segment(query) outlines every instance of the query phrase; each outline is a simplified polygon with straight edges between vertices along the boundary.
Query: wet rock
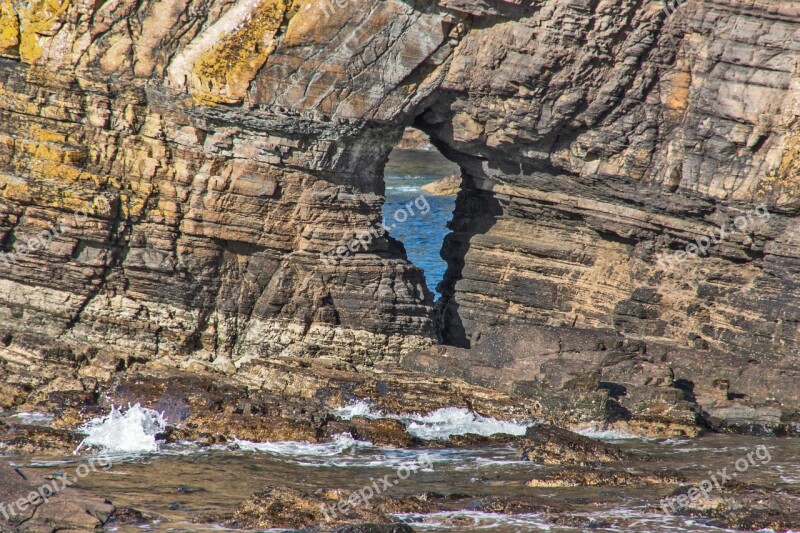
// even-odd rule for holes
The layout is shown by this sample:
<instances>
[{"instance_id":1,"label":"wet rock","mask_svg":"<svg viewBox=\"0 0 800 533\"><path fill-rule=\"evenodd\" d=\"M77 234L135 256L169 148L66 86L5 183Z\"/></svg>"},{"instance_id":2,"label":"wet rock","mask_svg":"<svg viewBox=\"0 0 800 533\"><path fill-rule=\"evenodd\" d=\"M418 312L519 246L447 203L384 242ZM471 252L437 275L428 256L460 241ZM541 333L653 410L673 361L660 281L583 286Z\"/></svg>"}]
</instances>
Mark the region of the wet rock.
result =
<instances>
[{"instance_id":1,"label":"wet rock","mask_svg":"<svg viewBox=\"0 0 800 533\"><path fill-rule=\"evenodd\" d=\"M544 465L563 465L576 464L587 465L620 461L632 457L616 446L588 438L558 427L546 425L536 425L528 429L524 438L514 443L523 459Z\"/></svg>"},{"instance_id":2,"label":"wet rock","mask_svg":"<svg viewBox=\"0 0 800 533\"><path fill-rule=\"evenodd\" d=\"M327 439L343 432L350 435L357 440L368 441L380 446L392 446L408 448L418 447L424 444L423 440L412 436L407 432L406 425L397 420L384 418L378 419L371 419L363 417L354 417L348 421L337 421L329 422L324 428L324 433Z\"/></svg>"},{"instance_id":3,"label":"wet rock","mask_svg":"<svg viewBox=\"0 0 800 533\"><path fill-rule=\"evenodd\" d=\"M12 532L51 532L72 530L77 531L92 531L104 525L115 512L115 508L106 500L84 491L69 487L57 490L45 500L38 491L45 485L53 486L53 482L27 470L23 472L10 467L7 463L0 462L0 502L5 505L0 511L0 530ZM54 482L59 486L61 482Z\"/></svg>"},{"instance_id":4,"label":"wet rock","mask_svg":"<svg viewBox=\"0 0 800 533\"><path fill-rule=\"evenodd\" d=\"M425 413L448 407L474 408L502 420L534 418L534 408L505 394L461 382L392 369L370 374L335 369L322 363L275 359L254 364L247 378L210 373L198 373L148 365L117 373L107 383L92 381L91 392L80 390L34 394L27 404L31 409L53 414L54 418L50 428L8 428L1 434L6 443L28 451L74 450L81 438L71 433L87 420L107 414L112 406L140 405L164 414L168 427L161 437L169 442L188 440L208 444L226 443L236 439L258 442L288 441L326 442L341 432L380 445L404 447L428 446L442 448L447 442L425 442L409 434L402 422L389 418L355 417L351 420L339 420L331 414L332 409L357 401L371 401L375 410L390 413ZM487 438L465 436L453 439L452 446L499 442L505 437ZM79 379L74 385L82 388Z\"/></svg>"},{"instance_id":5,"label":"wet rock","mask_svg":"<svg viewBox=\"0 0 800 533\"><path fill-rule=\"evenodd\" d=\"M798 431L800 414L793 400L800 392L797 370L764 365L715 350L696 350L655 342L636 340L609 330L579 330L571 328L543 326L528 327L508 326L488 335L470 350L441 346L403 356L401 367L411 370L452 377L535 400L546 417L573 428L587 428L600 421L603 427L647 437L681 437L698 435L703 428L740 433L790 435ZM783 391L784 400L768 399L772 389Z\"/></svg>"},{"instance_id":6,"label":"wet rock","mask_svg":"<svg viewBox=\"0 0 800 533\"><path fill-rule=\"evenodd\" d=\"M352 504L346 500L352 493L335 490L328 491L322 494L310 494L302 490L283 487L266 487L242 504L229 516L207 518L230 526L244 528L286 528L290 529L307 528L331 530L339 527L356 526L367 524L371 527L384 526L388 527L396 525L396 521L386 514L380 503L386 499L365 505L360 505L354 499ZM418 510L422 504L416 503L409 505Z\"/></svg>"},{"instance_id":7,"label":"wet rock","mask_svg":"<svg viewBox=\"0 0 800 533\"><path fill-rule=\"evenodd\" d=\"M702 494L692 500L689 487L682 487L672 493L671 498L683 497L684 506L673 506L671 511L684 515L705 518L711 525L742 531L751 531L770 530L778 532L788 532L800 529L800 515L797 511L800 506L800 491L789 489L779 489L736 482L726 482L721 488L712 490L707 496ZM662 505L662 511L666 508Z\"/></svg>"},{"instance_id":8,"label":"wet rock","mask_svg":"<svg viewBox=\"0 0 800 533\"><path fill-rule=\"evenodd\" d=\"M336 530L336 533L413 533L414 529L407 525L403 524L360 524L358 525L346 526Z\"/></svg>"},{"instance_id":9,"label":"wet rock","mask_svg":"<svg viewBox=\"0 0 800 533\"><path fill-rule=\"evenodd\" d=\"M0 447L5 453L22 454L68 454L73 452L81 442L82 438L71 431L33 425L17 424L6 424L0 421Z\"/></svg>"},{"instance_id":10,"label":"wet rock","mask_svg":"<svg viewBox=\"0 0 800 533\"><path fill-rule=\"evenodd\" d=\"M254 361L242 367L242 372L230 377L234 381L251 389L261 390L285 397L294 397L306 401L314 401L331 408L340 407L362 400L370 400L374 410L397 414L426 413L448 407L456 407L474 410L482 415L504 420L523 420L536 418L540 413L536 402L455 379L400 369L393 365L382 366L369 373L362 373L323 364L319 362L289 358L275 358L270 360Z\"/></svg>"},{"instance_id":11,"label":"wet rock","mask_svg":"<svg viewBox=\"0 0 800 533\"><path fill-rule=\"evenodd\" d=\"M174 428L169 431L169 439L220 442L235 439L263 442L283 440L317 441L320 427L326 419L326 412L313 402L291 397L253 391L225 376L164 369L143 369L139 372L122 373L104 388L102 406L107 409L112 405L126 405L136 403L163 413L168 424Z\"/></svg>"},{"instance_id":12,"label":"wet rock","mask_svg":"<svg viewBox=\"0 0 800 533\"><path fill-rule=\"evenodd\" d=\"M545 514L562 513L568 510L569 506L562 504L555 503L546 499L529 496L508 496L504 497L480 498L471 500L464 508L467 510L474 511L512 515L517 514L528 514L541 513Z\"/></svg>"},{"instance_id":13,"label":"wet rock","mask_svg":"<svg viewBox=\"0 0 800 533\"><path fill-rule=\"evenodd\" d=\"M105 528L112 528L122 526L134 526L143 527L151 525L157 520L163 520L163 518L131 507L125 507L117 509L107 523Z\"/></svg>"},{"instance_id":14,"label":"wet rock","mask_svg":"<svg viewBox=\"0 0 800 533\"><path fill-rule=\"evenodd\" d=\"M581 468L563 468L553 472L548 472L527 482L527 486L543 488L555 487L620 486L636 486L677 484L685 481L685 477L675 472L658 471L654 472L631 472L617 469Z\"/></svg>"},{"instance_id":15,"label":"wet rock","mask_svg":"<svg viewBox=\"0 0 800 533\"><path fill-rule=\"evenodd\" d=\"M322 491L312 494L295 489L267 487L240 505L232 515L223 517L208 517L208 520L215 520L233 527L271 527L304 528L313 531L321 530L329 531L344 523L354 522L344 527L408 527L394 524L390 515L406 513L426 514L441 511L475 511L491 513L516 514L541 513L556 521L562 513L572 512L571 506L555 503L548 499L531 496L511 496L487 497L478 495L426 493L409 496L400 496L381 494L361 505L359 498L353 498L351 505L346 502L356 493L337 489ZM366 526L364 522L374 522Z\"/></svg>"},{"instance_id":16,"label":"wet rock","mask_svg":"<svg viewBox=\"0 0 800 533\"><path fill-rule=\"evenodd\" d=\"M452 435L445 442L448 447L454 447L475 448L486 447L496 445L505 445L518 442L522 437L514 435L504 434L498 434L487 436L467 433L462 435Z\"/></svg>"}]
</instances>

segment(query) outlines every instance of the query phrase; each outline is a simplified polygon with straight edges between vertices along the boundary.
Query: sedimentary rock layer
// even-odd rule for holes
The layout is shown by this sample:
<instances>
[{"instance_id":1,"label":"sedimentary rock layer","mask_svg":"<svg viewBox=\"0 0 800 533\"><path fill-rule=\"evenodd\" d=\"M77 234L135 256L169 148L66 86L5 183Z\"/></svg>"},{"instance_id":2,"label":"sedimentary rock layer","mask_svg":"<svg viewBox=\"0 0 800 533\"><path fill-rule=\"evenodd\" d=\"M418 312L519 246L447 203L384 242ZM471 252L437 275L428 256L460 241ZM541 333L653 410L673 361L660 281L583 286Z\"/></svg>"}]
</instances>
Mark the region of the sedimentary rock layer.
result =
<instances>
[{"instance_id":1,"label":"sedimentary rock layer","mask_svg":"<svg viewBox=\"0 0 800 533\"><path fill-rule=\"evenodd\" d=\"M220 368L274 354L336 356L362 366L441 339L466 347L507 323L613 328L629 336L731 352L744 361L785 362L798 356L798 243L794 227L798 204L800 7L784 1L688 0L670 15L654 0L558 0L518 2L468 0L351 2L256 0L84 1L0 3L0 140L0 234L5 259L0 260L0 333L9 350L52 344L77 350L123 351L137 357L207 362ZM449 261L439 319L420 270L409 263L401 244L384 234L354 246L342 261L324 262L319 254L335 250L380 221L383 164L405 125L422 128L445 155L461 165L464 178L444 256ZM705 257L674 261L672 254L705 235L720 236ZM52 238L28 253L27 242L45 230Z\"/></svg>"},{"instance_id":2,"label":"sedimentary rock layer","mask_svg":"<svg viewBox=\"0 0 800 533\"><path fill-rule=\"evenodd\" d=\"M451 266L446 279L444 334L450 341L468 346L506 322L614 328L627 334L703 347L710 345L750 358L772 362L798 355L797 210L798 40L798 7L786 2L687 2L668 18L655 2L548 2L519 20L488 20L468 34L457 49L443 86L454 98L436 104L421 118L448 155L460 163L467 176L445 252ZM673 255L698 239L711 242L707 257Z\"/></svg>"}]
</instances>

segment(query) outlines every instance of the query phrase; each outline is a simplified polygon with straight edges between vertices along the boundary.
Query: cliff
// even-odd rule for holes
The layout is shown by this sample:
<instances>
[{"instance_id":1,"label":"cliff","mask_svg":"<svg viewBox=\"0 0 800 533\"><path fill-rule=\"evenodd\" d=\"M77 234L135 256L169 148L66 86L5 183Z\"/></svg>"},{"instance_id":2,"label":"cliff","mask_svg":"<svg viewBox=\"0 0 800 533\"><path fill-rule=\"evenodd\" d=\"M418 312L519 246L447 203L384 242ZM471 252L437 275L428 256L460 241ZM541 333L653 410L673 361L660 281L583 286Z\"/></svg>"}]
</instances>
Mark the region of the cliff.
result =
<instances>
[{"instance_id":1,"label":"cliff","mask_svg":"<svg viewBox=\"0 0 800 533\"><path fill-rule=\"evenodd\" d=\"M614 329L629 337L730 354L743 364L794 366L798 360L800 242L795 231L800 181L800 41L800 6L784 1L689 0L670 14L652 0L440 1L125 0L0 3L0 319L0 337L8 353L31 354L55 348L68 358L157 359L184 366L205 365L228 371L249 360L280 354L334 358L362 367L441 341L470 347L501 326L522 324ZM464 179L444 254L449 266L438 312L419 269L407 260L402 243L379 233L340 263L320 259L380 221L384 162L408 125L425 131L440 151L461 166ZM679 253L694 242L708 254Z\"/></svg>"}]
</instances>

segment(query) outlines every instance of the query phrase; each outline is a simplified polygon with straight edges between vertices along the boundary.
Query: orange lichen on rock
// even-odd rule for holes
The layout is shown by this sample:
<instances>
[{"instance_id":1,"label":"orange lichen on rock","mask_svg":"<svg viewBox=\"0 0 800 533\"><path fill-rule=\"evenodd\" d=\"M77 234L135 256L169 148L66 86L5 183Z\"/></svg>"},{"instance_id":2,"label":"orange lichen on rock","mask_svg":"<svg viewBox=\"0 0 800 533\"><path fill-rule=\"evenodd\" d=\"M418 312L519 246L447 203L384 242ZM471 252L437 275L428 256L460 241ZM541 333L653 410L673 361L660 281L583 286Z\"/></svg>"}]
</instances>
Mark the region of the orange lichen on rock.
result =
<instances>
[{"instance_id":1,"label":"orange lichen on rock","mask_svg":"<svg viewBox=\"0 0 800 533\"><path fill-rule=\"evenodd\" d=\"M15 58L19 57L19 44L20 40L19 25L19 20L13 6L9 0L0 0L0 56Z\"/></svg>"},{"instance_id":2,"label":"orange lichen on rock","mask_svg":"<svg viewBox=\"0 0 800 533\"><path fill-rule=\"evenodd\" d=\"M225 36L214 46L197 59L193 67L195 99L202 103L239 103L245 95L250 83L275 47L273 40L276 32L283 22L286 13L290 6L283 0L262 0L250 15L250 19L237 30Z\"/></svg>"},{"instance_id":3,"label":"orange lichen on rock","mask_svg":"<svg viewBox=\"0 0 800 533\"><path fill-rule=\"evenodd\" d=\"M46 35L53 31L62 15L66 12L70 5L70 0L35 0L29 3L29 7L20 11L19 16L19 28L20 34L19 55L24 62L34 64L44 54L39 40L40 35Z\"/></svg>"},{"instance_id":4,"label":"orange lichen on rock","mask_svg":"<svg viewBox=\"0 0 800 533\"><path fill-rule=\"evenodd\" d=\"M787 139L785 143L785 150L781 159L781 163L777 170L769 173L761 182L759 187L758 194L772 193L773 195L780 196L780 203L795 201L800 193L800 135L795 135Z\"/></svg>"}]
</instances>

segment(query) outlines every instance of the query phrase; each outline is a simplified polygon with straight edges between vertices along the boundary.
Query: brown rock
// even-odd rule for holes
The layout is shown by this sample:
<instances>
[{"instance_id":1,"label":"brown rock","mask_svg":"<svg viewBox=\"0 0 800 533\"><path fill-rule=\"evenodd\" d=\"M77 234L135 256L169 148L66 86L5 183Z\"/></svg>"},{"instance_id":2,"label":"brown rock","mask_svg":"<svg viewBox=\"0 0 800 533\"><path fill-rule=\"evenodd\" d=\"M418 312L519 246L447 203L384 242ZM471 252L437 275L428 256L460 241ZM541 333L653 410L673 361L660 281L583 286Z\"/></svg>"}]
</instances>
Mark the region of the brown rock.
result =
<instances>
[{"instance_id":1,"label":"brown rock","mask_svg":"<svg viewBox=\"0 0 800 533\"><path fill-rule=\"evenodd\" d=\"M682 367L678 349L720 354L727 364L713 379L728 379L730 398L696 396L716 428L792 428L796 417L800 330L798 208L800 200L796 35L800 18L798 3L779 0L692 2L670 16L659 1L513 3L459 0L420 3L355 0L345 10L326 3L236 2L228 10L204 0L63 2L54 13L0 8L0 352L17 366L47 363L87 393L79 378L108 379L118 367L93 363L115 361L122 367L155 360L172 367L246 374L252 362L279 356L328 359L360 371L426 348L438 339L466 349L508 326L563 326L623 334L666 348L661 359L584 367L586 350L563 354L559 365L543 369L549 387L581 390L580 407L567 409L576 422L629 416L690 435L697 410L690 399L694 360ZM463 169L461 190L443 252L449 266L437 310L421 272L390 234L354 242L381 219L384 163L407 126L421 128L439 149ZM592 389L598 368L632 384L619 398ZM4 405L18 405L21 393L56 380L36 376L27 383L14 383L0 391ZM569 396L547 393L551 410L570 404ZM519 380L520 391L533 394L543 382ZM706 241L709 253L677 258Z\"/></svg>"},{"instance_id":2,"label":"brown rock","mask_svg":"<svg viewBox=\"0 0 800 533\"><path fill-rule=\"evenodd\" d=\"M367 532L377 525L383 526L399 527L398 532L408 531L401 528L381 507L379 501L372 505L359 505L347 503L347 499L352 493L337 490L329 491L324 494L310 494L301 490L289 488L267 487L241 504L229 517L208 517L209 521L220 521L224 524L241 528L284 528L295 529L315 526L327 529L342 527L365 527ZM421 509L421 503L408 501L405 509ZM379 529L375 531L393 531L393 529ZM360 531L356 529L347 531Z\"/></svg>"},{"instance_id":3,"label":"brown rock","mask_svg":"<svg viewBox=\"0 0 800 533\"><path fill-rule=\"evenodd\" d=\"M452 176L446 177L431 183L426 184L421 187L421 190L429 194L436 196L456 196L461 188L461 176Z\"/></svg>"},{"instance_id":4,"label":"brown rock","mask_svg":"<svg viewBox=\"0 0 800 533\"><path fill-rule=\"evenodd\" d=\"M392 419L370 419L362 417L353 417L350 421L329 422L325 427L325 434L328 438L340 433L347 433L357 440L368 441L378 445L408 448L420 446L424 441L412 436L407 432L406 427L402 422Z\"/></svg>"},{"instance_id":5,"label":"brown rock","mask_svg":"<svg viewBox=\"0 0 800 533\"><path fill-rule=\"evenodd\" d=\"M391 531L410 531L409 526L395 525L389 515L401 513L415 513L424 514L439 511L455 511L462 510L492 513L516 514L539 513L553 514L553 520L558 520L558 514L571 511L568 505L554 504L551 500L532 496L514 496L490 497L428 493L411 496L395 496L384 494L375 497L366 504L355 503L351 505L344 503L355 493L337 489L311 494L297 489L266 487L238 507L232 515L224 517L208 517L209 520L218 520L230 526L241 527L271 527L304 528L353 532L358 531L376 532ZM341 502L341 511L337 509ZM363 522L373 522L367 525Z\"/></svg>"},{"instance_id":6,"label":"brown rock","mask_svg":"<svg viewBox=\"0 0 800 533\"><path fill-rule=\"evenodd\" d=\"M6 424L0 421L0 447L7 452L18 454L69 454L76 450L82 439L70 431L32 425L12 424Z\"/></svg>"},{"instance_id":7,"label":"brown rock","mask_svg":"<svg viewBox=\"0 0 800 533\"><path fill-rule=\"evenodd\" d=\"M673 472L650 472L634 473L623 470L567 467L536 477L525 484L530 487L542 487L546 488L557 487L613 486L635 486L677 484L685 481L685 477Z\"/></svg>"},{"instance_id":8,"label":"brown rock","mask_svg":"<svg viewBox=\"0 0 800 533\"><path fill-rule=\"evenodd\" d=\"M594 464L621 461L630 457L628 453L622 451L619 447L588 438L557 427L541 425L528 428L524 439L515 443L523 459L541 464L550 465Z\"/></svg>"},{"instance_id":9,"label":"brown rock","mask_svg":"<svg viewBox=\"0 0 800 533\"><path fill-rule=\"evenodd\" d=\"M56 491L45 501L42 497L30 498L41 486L53 483L30 471L23 472L12 468L6 463L0 461L0 502L5 504L4 513L0 513L0 530L9 532L38 531L48 532L74 530L79 531L92 531L104 525L114 513L115 509L108 501L84 491L69 487ZM11 501L16 503L12 508Z\"/></svg>"},{"instance_id":10,"label":"brown rock","mask_svg":"<svg viewBox=\"0 0 800 533\"><path fill-rule=\"evenodd\" d=\"M800 500L800 493L795 490L777 490L773 487L765 487L734 482L727 482L720 489L716 489L707 496L701 495L693 501L686 497L686 507L678 509L678 513L706 518L714 526L745 531L758 531L766 529L777 531L791 531L800 528L800 516L795 510ZM681 487L673 492L672 497L687 494L690 487Z\"/></svg>"}]
</instances>

